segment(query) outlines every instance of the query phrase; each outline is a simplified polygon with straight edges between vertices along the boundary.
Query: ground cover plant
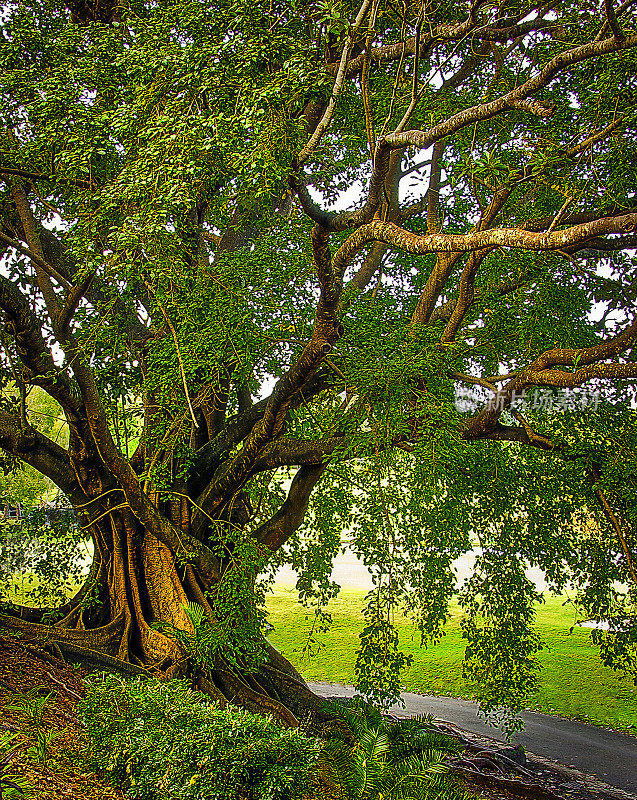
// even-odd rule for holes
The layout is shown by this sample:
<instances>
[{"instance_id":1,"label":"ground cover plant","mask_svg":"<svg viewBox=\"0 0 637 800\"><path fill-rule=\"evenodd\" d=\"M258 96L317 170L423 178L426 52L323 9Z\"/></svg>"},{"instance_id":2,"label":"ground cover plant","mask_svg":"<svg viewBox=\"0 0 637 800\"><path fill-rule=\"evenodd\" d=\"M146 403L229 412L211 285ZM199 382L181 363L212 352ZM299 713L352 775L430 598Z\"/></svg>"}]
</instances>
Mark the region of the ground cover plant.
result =
<instances>
[{"instance_id":1,"label":"ground cover plant","mask_svg":"<svg viewBox=\"0 0 637 800\"><path fill-rule=\"evenodd\" d=\"M605 664L637 676L636 478L637 472L635 228L637 3L625 1L462 0L455 2L353 0L10 0L3 5L0 57L0 446L6 471L31 466L64 492L92 546L93 562L84 585L60 607L4 606L0 624L71 656L161 677L194 676L212 697L270 713L291 727L323 705L299 680L294 666L266 642L263 575L287 561L300 571L301 601L320 610L337 591L329 575L345 529L373 575L374 589L367 597L354 673L361 692L384 703L395 697L411 655L400 644L394 611L406 605L425 643L439 639L455 589L452 562L478 541L482 553L462 594L467 672L485 709L521 708L536 687L541 645L533 617L537 591L523 573L526 562L543 570L556 590L571 582L585 616L608 623L596 636ZM49 397L66 435L58 437L29 402L36 388ZM192 604L203 609L206 659L188 637L197 636Z\"/></svg>"},{"instance_id":2,"label":"ground cover plant","mask_svg":"<svg viewBox=\"0 0 637 800\"><path fill-rule=\"evenodd\" d=\"M12 763L16 758L21 748L20 743L16 742L17 737L13 734L9 734L3 731L0 735L0 797L6 800L15 800L20 797L28 797L30 793L28 783L19 775L14 773Z\"/></svg>"},{"instance_id":3,"label":"ground cover plant","mask_svg":"<svg viewBox=\"0 0 637 800\"><path fill-rule=\"evenodd\" d=\"M0 638L0 704L3 726L13 732L0 734L0 774L4 800L15 800L19 797L55 800L66 797L118 800L128 797L196 798L200 800L286 797L302 791L304 800L339 800L339 784L326 760L325 741L294 731L285 731L272 722L236 709L210 709L209 699L177 682L158 686L156 681L124 681L116 677L89 676L89 690L84 702L80 699L86 687L86 672L26 646L14 637ZM402 723L390 732L378 713L369 707L370 724L348 724L340 708L332 713L345 723L333 731L343 752L354 753L353 766L365 747L362 731L382 727L382 734L390 733L392 758L419 754L430 770L418 784L421 790L449 787L449 800L463 795L440 762L443 756L455 754L458 744L433 730L430 722ZM55 733L46 764L27 753L42 726ZM377 751L370 764L371 777L384 753Z\"/></svg>"},{"instance_id":4,"label":"ground cover plant","mask_svg":"<svg viewBox=\"0 0 637 800\"><path fill-rule=\"evenodd\" d=\"M305 797L328 797L332 800L468 800L469 796L451 775L448 758L463 751L460 743L434 729L430 719L421 718L395 723L384 721L378 709L361 701L349 708L331 704L330 715L344 724L324 730L323 740L289 729L283 729L270 719L233 708L220 709L182 681L158 682L103 674L89 677L86 694L78 709L90 742L90 764L125 789L127 796L147 800L166 798L233 800L244 797L259 800L296 800Z\"/></svg>"},{"instance_id":5,"label":"ground cover plant","mask_svg":"<svg viewBox=\"0 0 637 800\"><path fill-rule=\"evenodd\" d=\"M320 759L335 788L334 797L340 800L426 800L467 800L471 797L450 774L449 756L461 753L462 747L458 742L434 729L430 718L414 718L406 721L390 722L383 720L378 708L360 702L334 708L335 715L344 721L353 738L344 739L332 736L323 744Z\"/></svg>"},{"instance_id":6,"label":"ground cover plant","mask_svg":"<svg viewBox=\"0 0 637 800\"><path fill-rule=\"evenodd\" d=\"M145 800L158 800L165 798L228 800L244 797L253 800L296 800L308 792L317 767L320 744L318 740L291 729L283 729L269 718L252 714L236 708L219 709L200 693L193 693L185 682L175 681L164 683L139 679L127 680L109 675L90 677L85 697L79 708L90 741L92 765L125 789L128 796Z\"/></svg>"},{"instance_id":7,"label":"ground cover plant","mask_svg":"<svg viewBox=\"0 0 637 800\"><path fill-rule=\"evenodd\" d=\"M1 762L0 780L18 784L20 790L2 783L2 800L61 800L72 797L76 800L125 800L122 791L94 773L87 764L85 756L87 743L83 727L77 716L75 707L82 691L84 672L40 650L31 649L17 638L0 636L0 713L2 732L0 738ZM44 731L46 735L45 760L41 759ZM46 702L34 704L31 700L41 700L46 698ZM41 691L33 693L34 687L40 687Z\"/></svg>"}]
</instances>

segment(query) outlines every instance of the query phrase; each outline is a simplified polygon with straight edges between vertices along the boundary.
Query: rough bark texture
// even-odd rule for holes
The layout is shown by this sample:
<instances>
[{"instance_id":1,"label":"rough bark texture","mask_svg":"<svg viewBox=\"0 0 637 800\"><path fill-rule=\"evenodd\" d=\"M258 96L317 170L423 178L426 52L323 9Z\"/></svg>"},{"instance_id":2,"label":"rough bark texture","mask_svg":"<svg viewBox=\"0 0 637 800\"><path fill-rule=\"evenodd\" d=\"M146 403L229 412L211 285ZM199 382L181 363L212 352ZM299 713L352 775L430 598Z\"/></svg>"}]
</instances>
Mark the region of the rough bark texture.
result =
<instances>
[{"instance_id":1,"label":"rough bark texture","mask_svg":"<svg viewBox=\"0 0 637 800\"><path fill-rule=\"evenodd\" d=\"M179 642L155 626L159 623L193 633L193 626L184 608L189 601L205 608L211 625L224 625L224 619L217 619L205 595L214 586L190 564L179 566L172 551L144 529L129 511L117 507L117 499L110 502L96 500L91 506L91 531L95 547L94 559L85 587L67 604L58 610L60 618L55 624L42 624L56 611L14 607L12 616L0 615L0 626L21 632L25 639L47 645L55 652L105 668L127 673L152 675L163 679L188 676L203 691L222 703L233 702L254 711L271 713L286 725L295 726L300 715L311 712L320 719L322 715L322 701L311 692L299 674L286 659L264 640L265 660L257 671L229 664L220 652L209 667L194 666L189 660L189 654Z\"/></svg>"}]
</instances>

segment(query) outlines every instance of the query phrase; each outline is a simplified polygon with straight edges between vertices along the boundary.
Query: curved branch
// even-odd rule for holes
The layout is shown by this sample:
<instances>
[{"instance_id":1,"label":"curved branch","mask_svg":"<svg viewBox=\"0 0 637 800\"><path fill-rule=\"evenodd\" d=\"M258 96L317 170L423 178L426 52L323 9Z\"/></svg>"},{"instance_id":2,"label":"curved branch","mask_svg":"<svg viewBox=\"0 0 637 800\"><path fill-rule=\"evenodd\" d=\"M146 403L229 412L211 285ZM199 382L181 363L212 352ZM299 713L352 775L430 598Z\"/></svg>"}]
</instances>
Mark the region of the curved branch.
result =
<instances>
[{"instance_id":1,"label":"curved branch","mask_svg":"<svg viewBox=\"0 0 637 800\"><path fill-rule=\"evenodd\" d=\"M202 446L196 453L196 461L191 473L193 482L188 488L193 495L204 491L204 486L208 486L214 478L214 472L231 449L242 442L251 432L255 426L263 417L269 398L265 398L249 407L240 413L227 419L224 426L214 439ZM293 397L289 409L294 409L307 402L329 386L331 382L329 375L315 374Z\"/></svg>"},{"instance_id":2,"label":"curved branch","mask_svg":"<svg viewBox=\"0 0 637 800\"><path fill-rule=\"evenodd\" d=\"M389 165L388 150L414 147L426 149L436 142L476 122L489 119L505 111L514 109L550 82L555 76L569 67L589 59L637 46L637 35L619 42L613 37L604 40L590 42L556 56L535 76L529 79L513 90L495 100L467 108L425 131L415 130L392 133L380 138L377 143L367 201L362 208L338 219L338 224L345 227L332 227L336 222L331 220L330 229L342 230L369 222L378 207L382 196L380 190ZM616 126L616 121L588 139L605 138ZM566 155L574 155L579 151L577 146Z\"/></svg>"},{"instance_id":3,"label":"curved branch","mask_svg":"<svg viewBox=\"0 0 637 800\"><path fill-rule=\"evenodd\" d=\"M574 388L593 378L630 378L637 377L637 364L597 363L616 356L630 348L637 339L637 320L618 335L589 348L574 349L556 348L545 352L527 367L521 370L499 391L497 396L475 415L464 428L463 438L470 441L488 438L498 424L499 415L509 407L515 395L522 392L529 386L550 386L558 388ZM577 366L584 365L573 372L552 369L557 366Z\"/></svg>"},{"instance_id":4,"label":"curved branch","mask_svg":"<svg viewBox=\"0 0 637 800\"><path fill-rule=\"evenodd\" d=\"M355 253L368 242L379 241L409 253L420 254L435 252L444 253L459 253L479 250L491 247L510 247L536 251L561 250L597 236L618 233L627 233L637 230L637 214L628 214L623 216L599 219L592 222L549 233L537 233L518 228L502 228L486 230L476 230L467 234L434 234L419 236L392 223L377 220L362 226L353 232L337 252L333 260L335 272L341 275Z\"/></svg>"},{"instance_id":5,"label":"curved branch","mask_svg":"<svg viewBox=\"0 0 637 800\"><path fill-rule=\"evenodd\" d=\"M312 198L304 182L296 175L291 175L288 180L289 186L296 194L302 209L313 222L326 229L335 230L345 229L350 226L345 224L345 215L341 213L327 211L321 208ZM342 229L339 223L344 224Z\"/></svg>"},{"instance_id":6,"label":"curved branch","mask_svg":"<svg viewBox=\"0 0 637 800\"><path fill-rule=\"evenodd\" d=\"M266 546L273 551L282 546L301 525L308 507L312 490L318 482L326 468L326 464L311 466L303 466L297 472L292 482L286 499L274 516L256 530L253 535L256 541Z\"/></svg>"},{"instance_id":7,"label":"curved branch","mask_svg":"<svg viewBox=\"0 0 637 800\"><path fill-rule=\"evenodd\" d=\"M0 412L0 448L33 467L51 480L68 496L77 496L81 491L70 463L68 452L56 443L34 428L21 426L20 419L4 412Z\"/></svg>"},{"instance_id":8,"label":"curved branch","mask_svg":"<svg viewBox=\"0 0 637 800\"><path fill-rule=\"evenodd\" d=\"M524 426L507 426L497 423L492 428L484 432L478 440L505 441L529 445L550 452L558 452L556 445L548 438L534 432L530 435L529 430Z\"/></svg>"},{"instance_id":9,"label":"curved branch","mask_svg":"<svg viewBox=\"0 0 637 800\"><path fill-rule=\"evenodd\" d=\"M0 307L4 312L6 329L15 341L18 354L25 368L25 378L28 382L38 385L54 398L65 410L77 417L83 409L78 389L65 372L58 369L41 334L41 324L32 312L27 300L15 285L0 275Z\"/></svg>"},{"instance_id":10,"label":"curved branch","mask_svg":"<svg viewBox=\"0 0 637 800\"><path fill-rule=\"evenodd\" d=\"M294 439L286 437L279 438L262 449L253 468L254 473L286 466L316 466L323 465L327 462L328 458L345 439L340 435L333 435L328 438L315 440L307 439Z\"/></svg>"},{"instance_id":11,"label":"curved branch","mask_svg":"<svg viewBox=\"0 0 637 800\"><path fill-rule=\"evenodd\" d=\"M426 148L443 138L473 123L489 119L505 111L516 107L517 101L524 101L542 88L546 87L555 76L574 65L593 58L637 46L637 36L633 36L621 42L616 41L614 37L599 41L588 42L556 56L543 67L537 75L529 79L516 88L494 100L465 109L431 128L425 131L413 130L385 136L379 144L384 148L396 149L402 147L411 147Z\"/></svg>"},{"instance_id":12,"label":"curved branch","mask_svg":"<svg viewBox=\"0 0 637 800\"><path fill-rule=\"evenodd\" d=\"M628 379L637 378L637 364L631 363L605 363L593 365L571 372L561 370L549 369L538 372L531 372L527 374L528 385L543 386L557 388L575 388L594 378L617 379Z\"/></svg>"}]
</instances>

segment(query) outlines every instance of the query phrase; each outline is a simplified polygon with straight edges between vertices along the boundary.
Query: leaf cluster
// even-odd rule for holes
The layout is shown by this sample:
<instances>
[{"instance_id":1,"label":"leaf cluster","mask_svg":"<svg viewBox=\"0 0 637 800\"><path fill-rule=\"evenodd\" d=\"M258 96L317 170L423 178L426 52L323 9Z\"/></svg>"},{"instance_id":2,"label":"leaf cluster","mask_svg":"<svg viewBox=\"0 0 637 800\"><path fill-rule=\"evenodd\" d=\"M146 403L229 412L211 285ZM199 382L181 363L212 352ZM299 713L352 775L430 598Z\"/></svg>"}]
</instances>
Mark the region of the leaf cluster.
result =
<instances>
[{"instance_id":1,"label":"leaf cluster","mask_svg":"<svg viewBox=\"0 0 637 800\"><path fill-rule=\"evenodd\" d=\"M92 677L80 709L91 745L91 762L126 790L128 796L145 800L169 798L224 800L252 797L262 800L297 800L307 791L318 758L319 742L296 730L283 729L267 717L253 715L233 707L222 710L206 702L204 697L190 690L184 681L159 682L136 680L129 681L109 675Z\"/></svg>"},{"instance_id":2,"label":"leaf cluster","mask_svg":"<svg viewBox=\"0 0 637 800\"><path fill-rule=\"evenodd\" d=\"M345 722L353 737L353 743L339 737L327 738L321 753L321 761L331 782L336 786L338 800L415 800L438 797L453 800L466 800L468 796L452 777L446 761L450 755L458 752L458 743L435 730L430 717L416 717L391 723L383 720L377 709L357 699L350 705L331 704L331 710Z\"/></svg>"}]
</instances>

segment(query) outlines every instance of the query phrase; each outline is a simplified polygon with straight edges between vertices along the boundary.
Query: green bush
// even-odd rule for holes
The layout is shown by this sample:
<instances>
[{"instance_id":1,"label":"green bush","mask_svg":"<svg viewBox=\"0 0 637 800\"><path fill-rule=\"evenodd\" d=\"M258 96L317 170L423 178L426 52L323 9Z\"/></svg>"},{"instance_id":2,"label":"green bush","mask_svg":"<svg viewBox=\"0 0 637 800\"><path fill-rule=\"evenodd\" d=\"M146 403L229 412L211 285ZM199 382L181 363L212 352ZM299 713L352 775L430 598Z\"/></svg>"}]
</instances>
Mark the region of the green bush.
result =
<instances>
[{"instance_id":1,"label":"green bush","mask_svg":"<svg viewBox=\"0 0 637 800\"><path fill-rule=\"evenodd\" d=\"M295 730L285 730L269 719L237 709L221 710L190 690L184 681L127 680L111 675L92 676L80 709L91 744L91 758L93 766L103 771L126 790L129 797L150 800L290 800L300 797L308 788L320 751L320 743Z\"/></svg>"},{"instance_id":2,"label":"green bush","mask_svg":"<svg viewBox=\"0 0 637 800\"><path fill-rule=\"evenodd\" d=\"M359 700L345 706L332 704L332 712L342 719L353 736L353 743L336 734L325 742L321 755L321 765L332 786L334 800L472 800L470 796L450 773L449 756L456 755L463 749L458 742L434 729L431 717L424 716L390 723L384 720L376 708Z\"/></svg>"}]
</instances>

